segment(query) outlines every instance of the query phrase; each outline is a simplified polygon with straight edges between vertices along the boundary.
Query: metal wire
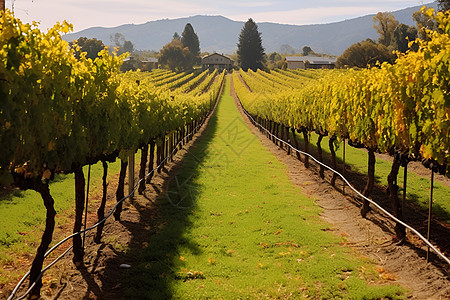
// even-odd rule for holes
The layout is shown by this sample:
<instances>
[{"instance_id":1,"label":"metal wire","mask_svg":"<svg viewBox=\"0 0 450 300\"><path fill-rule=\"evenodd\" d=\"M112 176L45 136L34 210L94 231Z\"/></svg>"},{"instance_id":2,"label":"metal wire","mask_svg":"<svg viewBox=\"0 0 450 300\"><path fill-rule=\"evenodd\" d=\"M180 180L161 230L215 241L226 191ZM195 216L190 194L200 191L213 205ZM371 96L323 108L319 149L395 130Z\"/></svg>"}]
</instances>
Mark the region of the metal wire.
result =
<instances>
[{"instance_id":1,"label":"metal wire","mask_svg":"<svg viewBox=\"0 0 450 300\"><path fill-rule=\"evenodd\" d=\"M427 239L415 229L411 226L396 217L387 211L377 203L371 199L367 197L362 194L354 187L349 182L342 174L323 163L319 161L313 156L308 153L302 151L297 149L288 143L274 135L268 130L260 124L254 120L254 119L245 109L239 99L239 102L245 114L248 116L252 123L264 130L271 136L292 149L292 150L302 154L309 157L319 164L338 175L343 181L346 184L359 196L368 201L393 220L398 223L409 229L414 233L424 242L441 258L449 264L450 264L450 259L448 258L442 253Z\"/></svg>"},{"instance_id":2,"label":"metal wire","mask_svg":"<svg viewBox=\"0 0 450 300\"><path fill-rule=\"evenodd\" d=\"M152 174L168 160L170 156L173 156L178 150L178 146L185 140L192 135L194 135L199 128L205 123L204 119L200 124L193 128L192 132L184 136L177 144L174 148L172 152L165 157L159 165L154 168L146 175L137 182L134 187L131 193L126 196L117 202L108 214L100 221L88 228L86 228L76 233L74 233L61 240L45 253L44 258L45 258L61 245L75 236L83 234L90 231L106 221L114 212L119 204L120 204L133 195L142 181L144 180ZM41 271L37 278L26 292L25 294L24 294L15 300L23 299L29 294L36 284L40 279L46 270L48 269L63 257L73 246L70 246L65 252L53 261ZM28 271L22 278L16 286L12 293L8 298L8 300L12 300L15 295L20 287L29 275L31 271Z\"/></svg>"},{"instance_id":3,"label":"metal wire","mask_svg":"<svg viewBox=\"0 0 450 300\"><path fill-rule=\"evenodd\" d=\"M206 120L215 110L218 104L218 100L223 90L225 81L223 81L219 92L213 107L209 112L203 119L196 127L192 129L191 133L187 134L179 141L170 154L166 156L160 164L154 168L146 175L137 182L134 187L132 191L126 196L116 203L109 213L100 221L90 227L68 236L56 244L44 254L44 259L56 249L61 245L70 239L77 235L80 235L94 229L107 220L113 214L117 207L117 206L130 197L134 194L141 182L151 175L167 161L169 157L173 156L178 150L178 146L184 142L190 136L195 134L200 127L203 126ZM24 299L28 295L47 269L48 269L52 266L64 256L73 246L72 245L61 255L44 268L30 287L25 294L15 300ZM15 295L20 287L29 275L31 271L28 271L22 278L16 286L11 294L8 298L8 300L12 300Z\"/></svg>"}]
</instances>

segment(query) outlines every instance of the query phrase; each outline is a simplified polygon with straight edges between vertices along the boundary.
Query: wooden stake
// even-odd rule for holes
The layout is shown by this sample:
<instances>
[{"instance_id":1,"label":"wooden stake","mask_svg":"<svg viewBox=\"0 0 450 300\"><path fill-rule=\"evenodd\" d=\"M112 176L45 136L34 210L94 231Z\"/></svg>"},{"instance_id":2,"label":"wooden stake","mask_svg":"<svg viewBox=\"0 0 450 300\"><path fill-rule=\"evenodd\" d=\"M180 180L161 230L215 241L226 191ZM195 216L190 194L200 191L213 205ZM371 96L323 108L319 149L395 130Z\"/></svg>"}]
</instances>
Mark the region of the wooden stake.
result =
<instances>
[{"instance_id":1,"label":"wooden stake","mask_svg":"<svg viewBox=\"0 0 450 300\"><path fill-rule=\"evenodd\" d=\"M430 197L429 206L428 225L427 234L427 238L429 241L430 237L431 222L432 212L433 192L434 180L434 172L432 168L431 179ZM429 262L429 258L430 248L428 245L427 250L427 262Z\"/></svg>"},{"instance_id":2,"label":"wooden stake","mask_svg":"<svg viewBox=\"0 0 450 300\"><path fill-rule=\"evenodd\" d=\"M403 190L402 207L402 214L404 217L405 213L405 207L406 199L407 181L407 163L404 167L404 175Z\"/></svg>"},{"instance_id":3,"label":"wooden stake","mask_svg":"<svg viewBox=\"0 0 450 300\"><path fill-rule=\"evenodd\" d=\"M135 156L134 152L129 156L128 161L129 159L128 166L128 183L129 185L128 194L131 194L134 188L135 182L134 183L135 171L134 173ZM134 196L129 197L132 199L133 197Z\"/></svg>"},{"instance_id":4,"label":"wooden stake","mask_svg":"<svg viewBox=\"0 0 450 300\"><path fill-rule=\"evenodd\" d=\"M85 229L86 229L87 221L88 206L89 192L90 180L91 170L91 166L89 163L88 171L88 175L86 191L85 208L84 228ZM86 232L83 232L82 248L84 249L85 245L85 238Z\"/></svg>"},{"instance_id":5,"label":"wooden stake","mask_svg":"<svg viewBox=\"0 0 450 300\"><path fill-rule=\"evenodd\" d=\"M344 137L343 142L343 176L345 179L345 173L346 163L345 165L346 159L346 140ZM343 189L342 189L344 196L345 194L345 182L343 179Z\"/></svg>"}]
</instances>

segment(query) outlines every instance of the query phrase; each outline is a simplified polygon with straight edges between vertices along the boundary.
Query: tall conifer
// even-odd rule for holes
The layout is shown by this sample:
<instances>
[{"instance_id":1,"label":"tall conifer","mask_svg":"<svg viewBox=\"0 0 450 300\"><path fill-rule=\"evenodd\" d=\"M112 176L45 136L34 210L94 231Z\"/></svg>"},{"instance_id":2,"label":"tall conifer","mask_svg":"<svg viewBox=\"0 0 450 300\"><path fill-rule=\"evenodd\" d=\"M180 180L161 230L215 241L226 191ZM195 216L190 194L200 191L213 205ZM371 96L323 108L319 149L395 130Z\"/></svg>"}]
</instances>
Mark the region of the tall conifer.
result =
<instances>
[{"instance_id":1,"label":"tall conifer","mask_svg":"<svg viewBox=\"0 0 450 300\"><path fill-rule=\"evenodd\" d=\"M199 64L200 58L200 50L199 39L192 26L190 23L187 23L181 37L181 41L183 45L183 47L188 47L189 51L192 53L195 58L195 62Z\"/></svg>"},{"instance_id":2,"label":"tall conifer","mask_svg":"<svg viewBox=\"0 0 450 300\"><path fill-rule=\"evenodd\" d=\"M262 45L261 33L258 32L258 27L254 21L250 18L245 24L240 34L239 39L237 54L238 54L238 62L241 68L246 71L250 68L255 71L264 67L265 57L264 49Z\"/></svg>"}]
</instances>

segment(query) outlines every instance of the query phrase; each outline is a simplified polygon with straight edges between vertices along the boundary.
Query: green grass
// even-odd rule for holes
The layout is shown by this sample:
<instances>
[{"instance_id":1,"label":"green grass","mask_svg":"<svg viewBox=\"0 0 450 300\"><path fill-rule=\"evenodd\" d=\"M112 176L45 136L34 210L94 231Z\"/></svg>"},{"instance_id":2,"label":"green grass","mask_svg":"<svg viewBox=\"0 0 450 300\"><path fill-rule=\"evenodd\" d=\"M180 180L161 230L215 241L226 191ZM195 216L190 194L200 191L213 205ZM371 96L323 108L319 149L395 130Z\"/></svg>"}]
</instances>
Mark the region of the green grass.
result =
<instances>
[{"instance_id":1,"label":"green grass","mask_svg":"<svg viewBox=\"0 0 450 300\"><path fill-rule=\"evenodd\" d=\"M407 180L407 194L406 201L414 203L420 207L422 211L427 212L430 198L431 172L429 177L425 177L421 176L412 171L408 171ZM450 188L439 182L434 181L433 200L433 214L443 221L450 222ZM367 167L368 155L366 150L353 147L346 145L346 166L361 174L367 175ZM383 159L377 158L375 168L376 183L387 186L387 177L391 170L392 162ZM328 137L324 137L321 144L325 155L330 155L328 144L329 140ZM343 163L343 145L341 142L337 151L336 156L338 163ZM404 168L400 167L398 178L398 184L400 188L400 193L402 193ZM311 137L311 145L315 152L318 135L312 132ZM303 143L303 139L298 133L297 138ZM342 172L342 166L338 166L338 171Z\"/></svg>"},{"instance_id":2,"label":"green grass","mask_svg":"<svg viewBox=\"0 0 450 300\"><path fill-rule=\"evenodd\" d=\"M36 251L39 244L45 225L45 219L46 211L40 194L31 190L22 191L17 189L10 194L0 196L0 266L7 264L14 265L21 265L21 256L34 257ZM75 194L74 192L74 174L69 174L65 175L57 175L50 185L50 191L55 201L56 219L56 228L67 223L73 224L73 211ZM91 167L91 185L90 190L92 191L95 186L101 186L101 181L103 170L101 163L98 163ZM0 284L13 280L24 274L22 269L12 273L0 267ZM110 177L120 171L120 163L116 162L109 164L108 173ZM87 185L88 167L84 167L84 171Z\"/></svg>"},{"instance_id":3,"label":"green grass","mask_svg":"<svg viewBox=\"0 0 450 300\"><path fill-rule=\"evenodd\" d=\"M403 288L393 285L381 285L370 261L363 258L342 244L345 240L329 231L329 225L319 218L320 209L313 203L314 199L303 194L299 188L293 185L287 175L287 168L274 157L251 133L241 118L229 94L229 77L227 80L225 94L201 139L184 159L182 169L171 183L169 193L158 200L162 207L159 222L159 231L149 237L148 246L129 254L138 257L138 262L134 264L127 282L126 299L190 299L299 298L303 296L322 299L339 298L350 299L401 298L404 294Z\"/></svg>"}]
</instances>

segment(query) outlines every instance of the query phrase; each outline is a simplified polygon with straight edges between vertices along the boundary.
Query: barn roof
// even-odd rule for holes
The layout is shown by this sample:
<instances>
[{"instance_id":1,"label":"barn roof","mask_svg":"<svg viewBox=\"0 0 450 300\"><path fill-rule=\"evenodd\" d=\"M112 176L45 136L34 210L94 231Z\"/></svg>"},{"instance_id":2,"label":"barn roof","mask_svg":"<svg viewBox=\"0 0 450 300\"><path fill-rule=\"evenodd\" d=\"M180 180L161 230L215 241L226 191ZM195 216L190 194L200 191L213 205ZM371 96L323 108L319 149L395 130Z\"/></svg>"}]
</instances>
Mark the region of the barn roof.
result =
<instances>
[{"instance_id":1,"label":"barn roof","mask_svg":"<svg viewBox=\"0 0 450 300\"><path fill-rule=\"evenodd\" d=\"M147 57L143 59L142 62L145 63L158 63L158 59L154 57Z\"/></svg>"},{"instance_id":2,"label":"barn roof","mask_svg":"<svg viewBox=\"0 0 450 300\"><path fill-rule=\"evenodd\" d=\"M222 57L230 60L233 61L232 59L222 54L216 53L212 53L212 54L204 56L201 58L203 59L213 56L220 56Z\"/></svg>"}]
</instances>

